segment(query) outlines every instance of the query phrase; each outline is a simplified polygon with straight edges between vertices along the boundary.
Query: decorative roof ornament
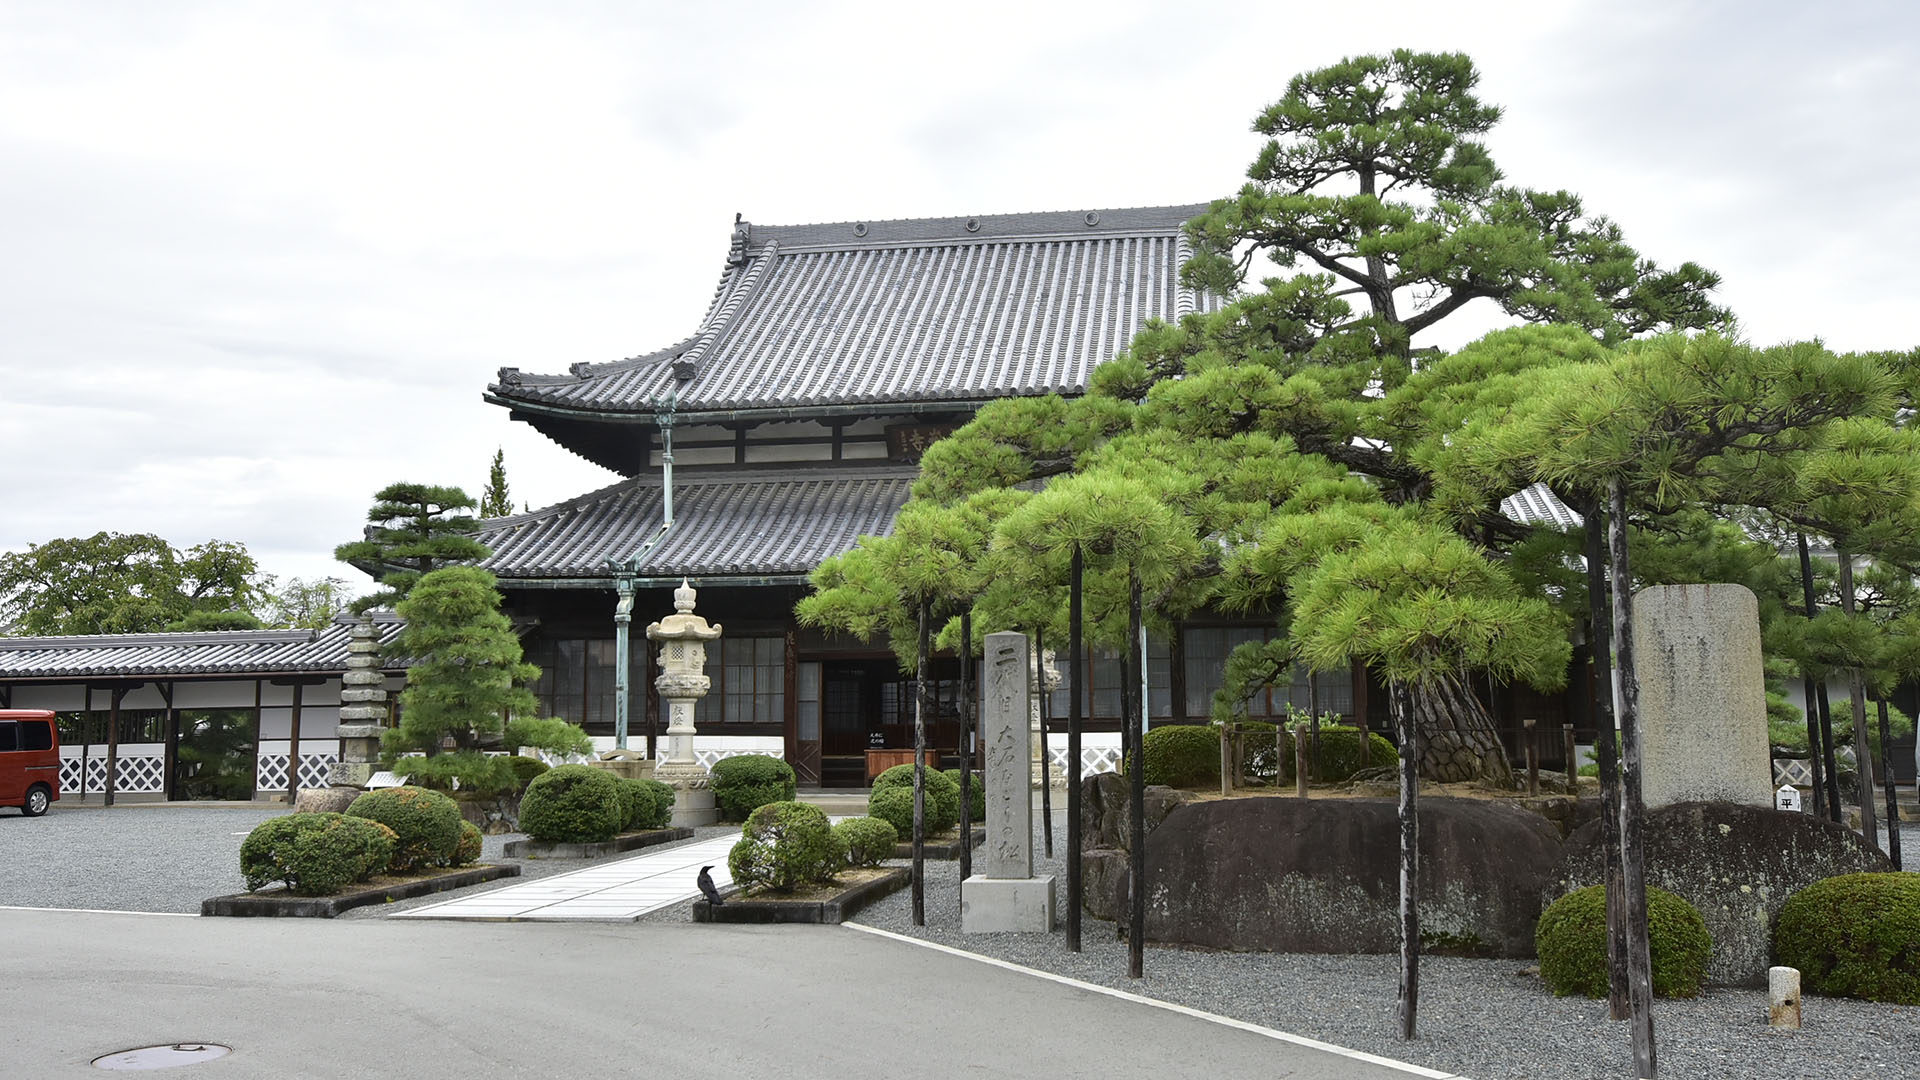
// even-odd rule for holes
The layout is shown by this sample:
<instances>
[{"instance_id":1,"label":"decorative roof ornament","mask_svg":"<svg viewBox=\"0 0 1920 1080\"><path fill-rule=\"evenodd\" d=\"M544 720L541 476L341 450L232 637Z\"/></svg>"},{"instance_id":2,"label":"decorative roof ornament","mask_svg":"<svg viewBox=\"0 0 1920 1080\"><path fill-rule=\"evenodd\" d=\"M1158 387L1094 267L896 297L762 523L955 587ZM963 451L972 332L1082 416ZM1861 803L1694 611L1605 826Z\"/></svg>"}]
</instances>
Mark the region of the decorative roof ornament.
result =
<instances>
[{"instance_id":1,"label":"decorative roof ornament","mask_svg":"<svg viewBox=\"0 0 1920 1080\"><path fill-rule=\"evenodd\" d=\"M681 585L673 591L675 611L682 614L689 614L694 610L697 594L697 590L690 586L687 578L683 577Z\"/></svg>"},{"instance_id":2,"label":"decorative roof ornament","mask_svg":"<svg viewBox=\"0 0 1920 1080\"><path fill-rule=\"evenodd\" d=\"M727 262L728 267L734 267L744 264L747 260L747 250L751 235L751 224L745 221L742 213L737 212Z\"/></svg>"}]
</instances>

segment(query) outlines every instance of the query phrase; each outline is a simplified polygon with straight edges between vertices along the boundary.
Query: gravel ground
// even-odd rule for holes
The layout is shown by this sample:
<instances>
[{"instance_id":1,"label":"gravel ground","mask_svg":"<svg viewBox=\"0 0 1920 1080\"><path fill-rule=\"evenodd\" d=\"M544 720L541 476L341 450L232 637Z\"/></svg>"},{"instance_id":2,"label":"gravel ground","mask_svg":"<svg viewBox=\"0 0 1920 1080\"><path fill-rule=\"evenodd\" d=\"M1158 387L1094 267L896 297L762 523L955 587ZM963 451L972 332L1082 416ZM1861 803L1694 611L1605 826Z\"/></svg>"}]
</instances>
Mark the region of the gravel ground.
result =
<instances>
[{"instance_id":1,"label":"gravel ground","mask_svg":"<svg viewBox=\"0 0 1920 1080\"><path fill-rule=\"evenodd\" d=\"M1633 1076L1629 1028L1608 1019L1605 1002L1557 998L1531 973L1532 962L1428 957L1422 961L1419 1036L1410 1043L1397 1039L1397 957L1240 954L1148 946L1142 980L1127 979L1127 950L1113 923L1084 919L1082 953L1069 953L1062 930L1049 935L959 934L958 864L928 862L925 927L912 927L910 891L900 891L861 913L854 921L1004 960L1482 1080ZM1732 1080L1909 1076L1920 1074L1920 1009L1809 996L1801 1032L1773 1033L1766 1026L1766 993L1758 990L1713 990L1692 1001L1655 1001L1655 1033L1661 1075L1696 1080ZM1055 873L1064 903L1064 862L1043 859L1036 835L1036 874ZM1920 853L1920 826L1903 826L1904 851ZM1065 852L1064 823L1056 826L1055 853Z\"/></svg>"}]
</instances>

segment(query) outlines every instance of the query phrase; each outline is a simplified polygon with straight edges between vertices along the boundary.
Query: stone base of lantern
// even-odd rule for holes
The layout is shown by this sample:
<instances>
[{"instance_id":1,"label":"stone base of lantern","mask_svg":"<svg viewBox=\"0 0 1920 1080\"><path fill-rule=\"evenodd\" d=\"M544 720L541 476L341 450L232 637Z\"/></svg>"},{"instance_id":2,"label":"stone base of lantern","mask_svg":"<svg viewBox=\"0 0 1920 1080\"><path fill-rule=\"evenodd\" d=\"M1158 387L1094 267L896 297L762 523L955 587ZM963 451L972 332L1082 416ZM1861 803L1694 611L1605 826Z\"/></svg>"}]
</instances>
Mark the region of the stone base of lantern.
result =
<instances>
[{"instance_id":1,"label":"stone base of lantern","mask_svg":"<svg viewBox=\"0 0 1920 1080\"><path fill-rule=\"evenodd\" d=\"M718 823L718 813L707 770L696 765L679 764L670 761L663 763L654 770L653 778L669 784L676 791L671 820L672 826L689 828L710 826Z\"/></svg>"},{"instance_id":2,"label":"stone base of lantern","mask_svg":"<svg viewBox=\"0 0 1920 1080\"><path fill-rule=\"evenodd\" d=\"M995 879L973 875L962 881L961 918L963 933L1011 932L1049 933L1053 927L1056 889L1054 876L1023 879Z\"/></svg>"}]
</instances>

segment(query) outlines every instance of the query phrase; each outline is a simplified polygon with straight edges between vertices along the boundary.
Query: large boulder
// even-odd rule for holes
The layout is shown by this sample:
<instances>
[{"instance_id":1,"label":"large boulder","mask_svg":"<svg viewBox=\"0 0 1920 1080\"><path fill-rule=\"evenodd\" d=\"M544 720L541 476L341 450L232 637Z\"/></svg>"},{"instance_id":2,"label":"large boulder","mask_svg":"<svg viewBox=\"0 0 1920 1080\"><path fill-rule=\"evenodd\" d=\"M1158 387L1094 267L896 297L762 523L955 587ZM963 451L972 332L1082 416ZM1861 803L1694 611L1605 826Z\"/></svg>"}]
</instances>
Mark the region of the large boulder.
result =
<instances>
[{"instance_id":1,"label":"large boulder","mask_svg":"<svg viewBox=\"0 0 1920 1080\"><path fill-rule=\"evenodd\" d=\"M1088 777L1082 783L1081 815L1083 847L1089 849L1128 849L1131 829L1130 814L1131 791L1129 778L1119 773L1103 773ZM1160 785L1149 785L1144 788L1143 813L1145 831L1149 836L1174 809L1199 800L1200 796L1193 792Z\"/></svg>"},{"instance_id":2,"label":"large boulder","mask_svg":"<svg viewBox=\"0 0 1920 1080\"><path fill-rule=\"evenodd\" d=\"M1316 953L1390 953L1398 950L1399 828L1396 802L1385 800L1266 797L1190 803L1173 808L1147 839L1147 940L1232 950ZM1542 888L1559 855L1560 836L1540 815L1484 799L1430 798L1420 801L1420 902L1423 936L1429 943L1495 957L1530 957ZM1088 861L1105 892L1088 888L1086 900L1124 912L1128 894L1124 863L1102 851Z\"/></svg>"},{"instance_id":3,"label":"large boulder","mask_svg":"<svg viewBox=\"0 0 1920 1080\"><path fill-rule=\"evenodd\" d=\"M1648 811L1642 828L1646 884L1674 893L1692 903L1704 918L1713 943L1707 978L1709 986L1766 986L1774 922L1789 896L1816 881L1847 873L1889 871L1889 861L1844 827L1810 814L1721 802L1680 802ZM1594 821L1576 830L1566 843L1562 859L1549 876L1546 904L1578 888L1604 883L1604 851L1600 822Z\"/></svg>"},{"instance_id":4,"label":"large boulder","mask_svg":"<svg viewBox=\"0 0 1920 1080\"><path fill-rule=\"evenodd\" d=\"M364 794L364 789L345 787L330 787L326 788L302 788L298 790L293 808L294 813L322 813L326 812L343 813L359 795Z\"/></svg>"}]
</instances>

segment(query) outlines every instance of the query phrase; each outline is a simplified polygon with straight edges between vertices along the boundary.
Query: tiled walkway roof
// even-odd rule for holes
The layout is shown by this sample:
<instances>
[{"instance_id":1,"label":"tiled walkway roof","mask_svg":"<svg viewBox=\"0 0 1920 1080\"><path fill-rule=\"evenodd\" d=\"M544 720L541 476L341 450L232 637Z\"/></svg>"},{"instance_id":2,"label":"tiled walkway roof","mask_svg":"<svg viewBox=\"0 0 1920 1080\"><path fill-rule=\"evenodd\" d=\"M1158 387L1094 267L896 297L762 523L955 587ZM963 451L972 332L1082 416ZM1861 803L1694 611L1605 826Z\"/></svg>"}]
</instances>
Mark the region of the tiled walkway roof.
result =
<instances>
[{"instance_id":1,"label":"tiled walkway roof","mask_svg":"<svg viewBox=\"0 0 1920 1080\"><path fill-rule=\"evenodd\" d=\"M692 335L667 348L613 363L576 365L569 375L531 375L508 367L488 390L488 400L511 406L529 404L581 413L654 413L671 397L680 413L912 402L962 401L1083 390L1094 366L1112 358L1151 316L1170 320L1211 302L1179 287L1178 272L1189 251L1180 226L1206 207L1188 206L772 227L741 224L710 310Z\"/></svg>"},{"instance_id":2,"label":"tiled walkway roof","mask_svg":"<svg viewBox=\"0 0 1920 1080\"><path fill-rule=\"evenodd\" d=\"M1535 483L1501 501L1500 512L1515 522L1565 530L1583 526L1583 518L1558 498L1545 484Z\"/></svg>"},{"instance_id":3,"label":"tiled walkway roof","mask_svg":"<svg viewBox=\"0 0 1920 1080\"><path fill-rule=\"evenodd\" d=\"M176 676L233 675L284 672L337 672L345 670L351 629L349 621L337 621L323 630L202 631L198 632L0 638L0 680L123 676L149 679ZM391 613L374 613L383 644L397 634L402 624Z\"/></svg>"},{"instance_id":4,"label":"tiled walkway roof","mask_svg":"<svg viewBox=\"0 0 1920 1080\"><path fill-rule=\"evenodd\" d=\"M510 584L513 579L607 577L609 562L641 558L637 573L643 577L805 575L826 558L849 549L862 534L884 535L907 498L916 468L896 467L699 473L685 469L675 477L675 528L648 550L663 521L659 474L621 482L536 512L483 521L479 539L494 551L482 565Z\"/></svg>"}]
</instances>

